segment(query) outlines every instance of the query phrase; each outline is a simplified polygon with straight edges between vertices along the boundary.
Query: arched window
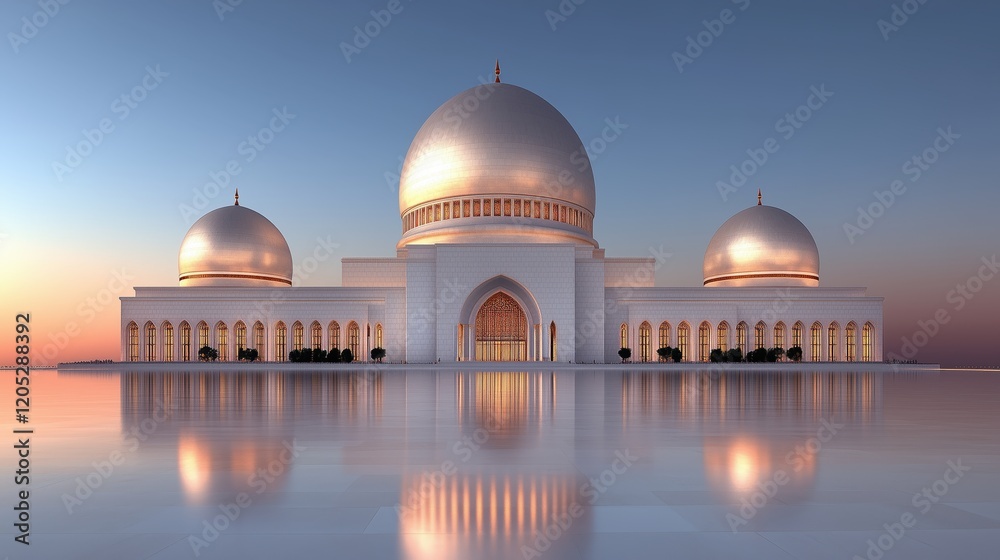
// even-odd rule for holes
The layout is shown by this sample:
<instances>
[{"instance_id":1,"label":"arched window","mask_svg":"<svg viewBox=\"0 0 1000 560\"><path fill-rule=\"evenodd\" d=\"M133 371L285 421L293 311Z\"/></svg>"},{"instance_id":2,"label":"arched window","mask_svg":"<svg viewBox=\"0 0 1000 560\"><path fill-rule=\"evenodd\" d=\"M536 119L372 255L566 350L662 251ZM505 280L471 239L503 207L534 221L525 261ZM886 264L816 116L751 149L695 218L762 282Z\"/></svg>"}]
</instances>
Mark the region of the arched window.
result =
<instances>
[{"instance_id":1,"label":"arched window","mask_svg":"<svg viewBox=\"0 0 1000 560\"><path fill-rule=\"evenodd\" d=\"M243 350L247 349L247 331L245 323L239 320L234 327L235 337L235 342L237 350L243 349Z\"/></svg>"},{"instance_id":2,"label":"arched window","mask_svg":"<svg viewBox=\"0 0 1000 560\"><path fill-rule=\"evenodd\" d=\"M766 325L763 321L759 321L755 326L755 350L761 348L766 348L765 339L766 329Z\"/></svg>"},{"instance_id":3,"label":"arched window","mask_svg":"<svg viewBox=\"0 0 1000 560\"><path fill-rule=\"evenodd\" d=\"M838 323L834 322L828 326L828 350L827 355L829 361L839 361L838 349L839 327Z\"/></svg>"},{"instance_id":4,"label":"arched window","mask_svg":"<svg viewBox=\"0 0 1000 560\"><path fill-rule=\"evenodd\" d=\"M645 321L639 326L639 353L640 361L647 362L651 359L651 325Z\"/></svg>"},{"instance_id":5,"label":"arched window","mask_svg":"<svg viewBox=\"0 0 1000 560\"><path fill-rule=\"evenodd\" d=\"M167 362L174 362L174 330L170 322L164 322L161 326L161 331L163 332L164 346L163 359Z\"/></svg>"},{"instance_id":6,"label":"arched window","mask_svg":"<svg viewBox=\"0 0 1000 560\"><path fill-rule=\"evenodd\" d=\"M322 347L323 334L321 325L316 320L310 325L311 339L311 348L315 350L323 348Z\"/></svg>"},{"instance_id":7,"label":"arched window","mask_svg":"<svg viewBox=\"0 0 1000 560\"><path fill-rule=\"evenodd\" d=\"M747 354L747 324L742 321L738 323L736 333L736 341L737 347L744 356Z\"/></svg>"},{"instance_id":8,"label":"arched window","mask_svg":"<svg viewBox=\"0 0 1000 560\"><path fill-rule=\"evenodd\" d=\"M144 328L145 332L145 346L144 359L149 362L156 361L156 329L152 322L147 322Z\"/></svg>"},{"instance_id":9,"label":"arched window","mask_svg":"<svg viewBox=\"0 0 1000 560\"><path fill-rule=\"evenodd\" d=\"M128 361L139 361L139 329L135 322L130 322L127 327L128 339Z\"/></svg>"},{"instance_id":10,"label":"arched window","mask_svg":"<svg viewBox=\"0 0 1000 560\"><path fill-rule=\"evenodd\" d=\"M186 321L182 321L179 327L179 335L180 361L191 361L191 329L189 323Z\"/></svg>"},{"instance_id":11,"label":"arched window","mask_svg":"<svg viewBox=\"0 0 1000 560\"><path fill-rule=\"evenodd\" d=\"M258 350L258 358L262 361L264 358L264 353L266 348L265 339L265 329L263 324L259 321L254 323L253 332L254 349Z\"/></svg>"},{"instance_id":12,"label":"arched window","mask_svg":"<svg viewBox=\"0 0 1000 560\"><path fill-rule=\"evenodd\" d=\"M209 332L209 327L205 321L200 321L197 327L198 331L198 346L197 350L200 351L200 349L204 347L209 346L210 341Z\"/></svg>"},{"instance_id":13,"label":"arched window","mask_svg":"<svg viewBox=\"0 0 1000 560\"><path fill-rule=\"evenodd\" d=\"M690 327L686 322L682 322L678 328L678 348L680 349L682 361L691 361L689 353L690 348L689 347Z\"/></svg>"},{"instance_id":14,"label":"arched window","mask_svg":"<svg viewBox=\"0 0 1000 560\"><path fill-rule=\"evenodd\" d=\"M557 334L556 325L553 320L550 324L550 357L551 361L557 361Z\"/></svg>"},{"instance_id":15,"label":"arched window","mask_svg":"<svg viewBox=\"0 0 1000 560\"><path fill-rule=\"evenodd\" d=\"M804 327L801 321L797 321L793 326L792 333L792 338L791 347L797 347L802 348L803 343L802 338Z\"/></svg>"},{"instance_id":16,"label":"arched window","mask_svg":"<svg viewBox=\"0 0 1000 560\"><path fill-rule=\"evenodd\" d=\"M875 360L875 328L871 322L866 322L862 329L862 360L866 362L870 362Z\"/></svg>"},{"instance_id":17,"label":"arched window","mask_svg":"<svg viewBox=\"0 0 1000 560\"><path fill-rule=\"evenodd\" d=\"M774 336L773 347L785 349L785 324L779 321L774 328Z\"/></svg>"},{"instance_id":18,"label":"arched window","mask_svg":"<svg viewBox=\"0 0 1000 560\"><path fill-rule=\"evenodd\" d=\"M220 361L229 361L229 344L228 327L224 322L219 321L216 326L216 332L217 348Z\"/></svg>"},{"instance_id":19,"label":"arched window","mask_svg":"<svg viewBox=\"0 0 1000 560\"><path fill-rule=\"evenodd\" d=\"M358 359L360 348L360 330L358 324L352 320L348 325L348 335L347 348L350 349L355 358Z\"/></svg>"},{"instance_id":20,"label":"arched window","mask_svg":"<svg viewBox=\"0 0 1000 560\"><path fill-rule=\"evenodd\" d=\"M710 351L710 332L711 328L709 323L707 321L700 324L699 329L699 354L698 358L700 362L705 362L709 361Z\"/></svg>"},{"instance_id":21,"label":"arched window","mask_svg":"<svg viewBox=\"0 0 1000 560\"><path fill-rule=\"evenodd\" d=\"M847 362L852 362L856 361L856 343L857 329L856 325L853 321L847 324L845 331L845 342L846 354L845 358Z\"/></svg>"},{"instance_id":22,"label":"arched window","mask_svg":"<svg viewBox=\"0 0 1000 560\"><path fill-rule=\"evenodd\" d=\"M811 361L820 361L822 348L821 339L822 327L819 322L814 322L811 327L810 332L811 353L810 356Z\"/></svg>"},{"instance_id":23,"label":"arched window","mask_svg":"<svg viewBox=\"0 0 1000 560\"><path fill-rule=\"evenodd\" d=\"M717 330L718 344L717 346L721 351L726 352L728 349L728 338L729 326L726 321L722 321L718 326Z\"/></svg>"},{"instance_id":24,"label":"arched window","mask_svg":"<svg viewBox=\"0 0 1000 560\"><path fill-rule=\"evenodd\" d=\"M665 321L660 324L659 329L659 344L658 348L664 348L670 346L670 333L671 327L668 322Z\"/></svg>"},{"instance_id":25,"label":"arched window","mask_svg":"<svg viewBox=\"0 0 1000 560\"><path fill-rule=\"evenodd\" d=\"M475 319L475 359L481 361L523 361L527 359L528 341L528 328L527 317L517 301L506 293L499 291L488 298L477 311Z\"/></svg>"},{"instance_id":26,"label":"arched window","mask_svg":"<svg viewBox=\"0 0 1000 560\"><path fill-rule=\"evenodd\" d=\"M377 322L375 329L375 347L380 348L384 348L383 343L383 328L381 324Z\"/></svg>"},{"instance_id":27,"label":"arched window","mask_svg":"<svg viewBox=\"0 0 1000 560\"><path fill-rule=\"evenodd\" d=\"M629 348L629 333L628 324L622 323L620 330L620 348Z\"/></svg>"},{"instance_id":28,"label":"arched window","mask_svg":"<svg viewBox=\"0 0 1000 560\"><path fill-rule=\"evenodd\" d=\"M336 321L331 321L328 326L328 338L329 342L328 349L340 349L340 324Z\"/></svg>"},{"instance_id":29,"label":"arched window","mask_svg":"<svg viewBox=\"0 0 1000 560\"><path fill-rule=\"evenodd\" d=\"M297 320L293 325L292 329L293 331L293 343L292 350L303 350L304 326Z\"/></svg>"},{"instance_id":30,"label":"arched window","mask_svg":"<svg viewBox=\"0 0 1000 560\"><path fill-rule=\"evenodd\" d=\"M287 358L286 346L287 342L287 329L285 323L279 320L275 327L275 336L274 340L275 348L275 361L285 361Z\"/></svg>"}]
</instances>

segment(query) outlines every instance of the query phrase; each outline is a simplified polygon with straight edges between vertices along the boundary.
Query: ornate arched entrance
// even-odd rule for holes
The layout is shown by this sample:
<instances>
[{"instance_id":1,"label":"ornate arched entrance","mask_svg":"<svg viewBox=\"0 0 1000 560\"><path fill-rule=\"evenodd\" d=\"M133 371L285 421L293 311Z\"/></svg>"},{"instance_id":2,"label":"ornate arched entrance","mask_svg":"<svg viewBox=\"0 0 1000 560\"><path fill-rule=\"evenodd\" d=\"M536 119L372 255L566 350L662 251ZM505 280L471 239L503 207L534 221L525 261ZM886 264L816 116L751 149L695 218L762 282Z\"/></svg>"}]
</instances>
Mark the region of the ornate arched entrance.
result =
<instances>
[{"instance_id":1,"label":"ornate arched entrance","mask_svg":"<svg viewBox=\"0 0 1000 560\"><path fill-rule=\"evenodd\" d=\"M484 302L476 314L475 327L475 360L480 361L524 361L528 359L528 325L525 313L515 299L503 292L497 292Z\"/></svg>"}]
</instances>

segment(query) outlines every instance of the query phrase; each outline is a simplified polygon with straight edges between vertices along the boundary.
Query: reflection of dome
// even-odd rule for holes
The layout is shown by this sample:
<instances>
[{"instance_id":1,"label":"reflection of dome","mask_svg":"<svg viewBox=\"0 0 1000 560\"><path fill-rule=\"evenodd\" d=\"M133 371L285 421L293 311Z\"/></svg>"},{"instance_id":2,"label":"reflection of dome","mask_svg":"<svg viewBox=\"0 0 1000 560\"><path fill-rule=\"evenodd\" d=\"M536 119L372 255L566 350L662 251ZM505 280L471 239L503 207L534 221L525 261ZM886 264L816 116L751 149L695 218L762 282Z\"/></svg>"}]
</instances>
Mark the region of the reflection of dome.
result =
<instances>
[{"instance_id":1,"label":"reflection of dome","mask_svg":"<svg viewBox=\"0 0 1000 560\"><path fill-rule=\"evenodd\" d=\"M704 284L708 286L729 287L762 286L819 286L819 256L816 244L808 229L796 218L783 210L770 206L758 205L737 213L720 227L710 241L704 259Z\"/></svg>"},{"instance_id":2,"label":"reflection of dome","mask_svg":"<svg viewBox=\"0 0 1000 560\"><path fill-rule=\"evenodd\" d=\"M414 243L425 244L460 241L483 242L536 241L596 244L591 236L596 197L594 179L588 156L577 133L561 113L539 96L521 87L493 82L466 90L443 104L424 123L411 144L401 171L399 201L405 232L399 246Z\"/></svg>"},{"instance_id":3,"label":"reflection of dome","mask_svg":"<svg viewBox=\"0 0 1000 560\"><path fill-rule=\"evenodd\" d=\"M280 231L262 215L238 204L217 209L200 218L188 231L181 245L179 256L179 280L181 286L262 286L291 285L292 273L292 260L288 245Z\"/></svg>"}]
</instances>

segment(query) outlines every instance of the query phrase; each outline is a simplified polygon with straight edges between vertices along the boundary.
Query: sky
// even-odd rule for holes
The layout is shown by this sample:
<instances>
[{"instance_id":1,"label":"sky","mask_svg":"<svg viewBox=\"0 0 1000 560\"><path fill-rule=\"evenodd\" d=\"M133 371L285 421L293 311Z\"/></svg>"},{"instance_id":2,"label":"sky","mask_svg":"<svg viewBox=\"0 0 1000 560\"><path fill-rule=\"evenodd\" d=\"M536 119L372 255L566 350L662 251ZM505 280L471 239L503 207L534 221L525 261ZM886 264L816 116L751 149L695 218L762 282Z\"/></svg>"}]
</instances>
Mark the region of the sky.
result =
<instances>
[{"instance_id":1,"label":"sky","mask_svg":"<svg viewBox=\"0 0 1000 560\"><path fill-rule=\"evenodd\" d=\"M397 175L410 142L424 120L448 98L489 78L499 57L504 81L530 89L560 110L591 149L597 188L595 236L609 256L642 256L659 247L673 254L657 275L658 286L699 286L705 249L716 228L763 193L764 202L792 213L810 229L820 250L822 286L868 286L868 294L885 298L885 352L946 365L998 365L993 342L1000 329L1000 273L997 269L1000 194L995 166L1000 35L994 32L1000 5L985 1L908 0L611 2L606 0L438 2L416 0L127 2L63 0L13 0L0 3L3 132L0 136L0 259L3 264L0 318L0 365L13 362L16 313L31 313L33 363L119 358L119 297L133 295L132 286L176 286L178 248L188 227L205 212L232 203L232 188L239 187L241 204L265 214L285 235L296 263L309 256L320 238L338 247L300 286L340 285L341 257L394 255L400 232ZM613 142L598 142L609 120L624 125Z\"/></svg>"}]
</instances>

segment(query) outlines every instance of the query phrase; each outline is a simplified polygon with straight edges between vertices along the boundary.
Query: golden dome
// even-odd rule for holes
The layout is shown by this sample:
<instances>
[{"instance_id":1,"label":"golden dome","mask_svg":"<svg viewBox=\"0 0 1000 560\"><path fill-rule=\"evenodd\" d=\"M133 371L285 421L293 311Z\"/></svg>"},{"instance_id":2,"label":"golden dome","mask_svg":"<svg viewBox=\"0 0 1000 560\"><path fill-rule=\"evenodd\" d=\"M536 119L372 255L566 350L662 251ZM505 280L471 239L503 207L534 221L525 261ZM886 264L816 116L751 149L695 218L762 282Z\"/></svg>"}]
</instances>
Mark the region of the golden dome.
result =
<instances>
[{"instance_id":1,"label":"golden dome","mask_svg":"<svg viewBox=\"0 0 1000 560\"><path fill-rule=\"evenodd\" d=\"M290 286L293 272L290 250L281 232L266 218L253 210L237 204L213 210L195 222L184 237L179 254L179 281L181 286L238 286L245 287L268 286Z\"/></svg>"},{"instance_id":2,"label":"golden dome","mask_svg":"<svg viewBox=\"0 0 1000 560\"><path fill-rule=\"evenodd\" d=\"M771 206L757 205L739 212L724 223L713 236L706 251L703 268L705 286L720 287L777 286L819 286L819 256L816 244L808 229L797 219L787 212Z\"/></svg>"},{"instance_id":3,"label":"golden dome","mask_svg":"<svg viewBox=\"0 0 1000 560\"><path fill-rule=\"evenodd\" d=\"M589 157L577 133L561 113L539 96L523 88L504 83L489 83L471 88L451 98L432 113L415 136L403 164L400 181L399 202L405 230L400 246L412 243L542 241L596 244L592 236L592 223L596 202L595 184Z\"/></svg>"}]
</instances>

